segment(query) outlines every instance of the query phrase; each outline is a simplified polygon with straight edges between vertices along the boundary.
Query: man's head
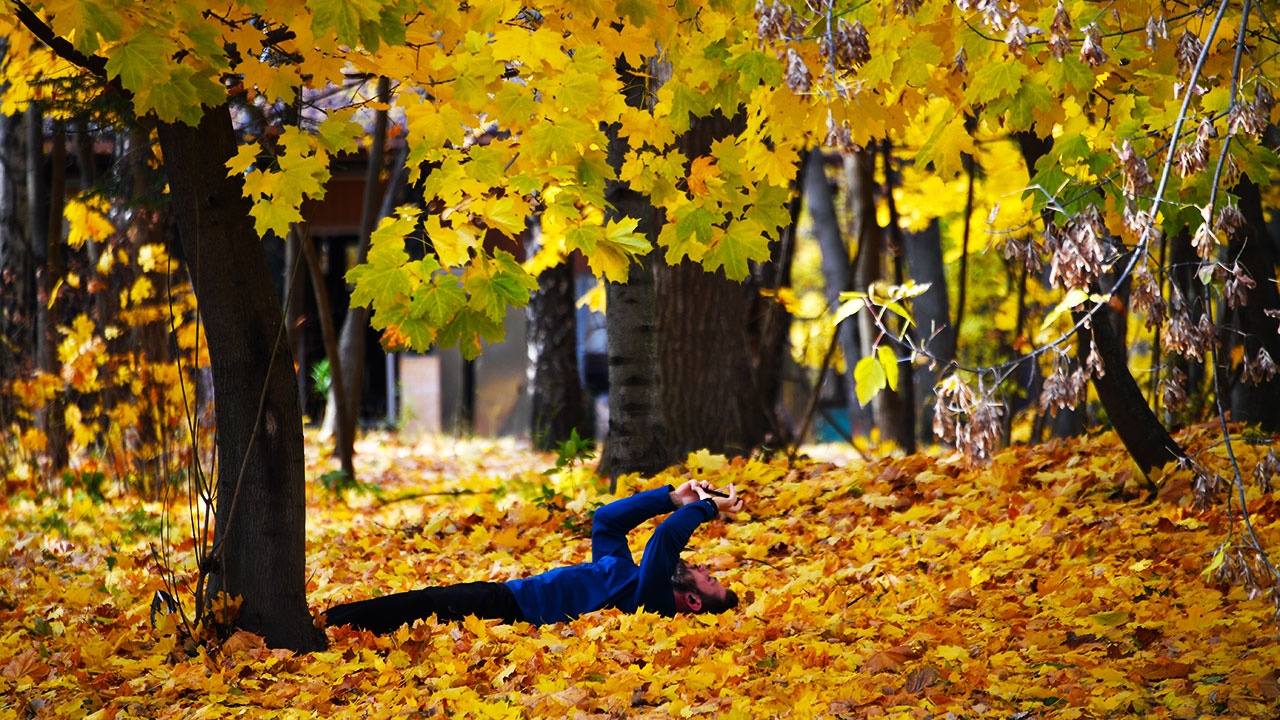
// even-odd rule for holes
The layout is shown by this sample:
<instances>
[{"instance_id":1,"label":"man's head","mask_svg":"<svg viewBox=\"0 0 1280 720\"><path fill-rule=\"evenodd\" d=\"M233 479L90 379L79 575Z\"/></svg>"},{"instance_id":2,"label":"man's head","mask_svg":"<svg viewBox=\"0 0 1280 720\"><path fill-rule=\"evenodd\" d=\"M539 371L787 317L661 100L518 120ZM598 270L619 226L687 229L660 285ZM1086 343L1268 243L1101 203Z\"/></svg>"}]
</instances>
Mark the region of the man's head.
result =
<instances>
[{"instance_id":1,"label":"man's head","mask_svg":"<svg viewBox=\"0 0 1280 720\"><path fill-rule=\"evenodd\" d=\"M722 585L719 580L713 577L705 564L691 565L680 559L672 578L677 611L689 613L718 613L737 607L738 601L736 594Z\"/></svg>"}]
</instances>

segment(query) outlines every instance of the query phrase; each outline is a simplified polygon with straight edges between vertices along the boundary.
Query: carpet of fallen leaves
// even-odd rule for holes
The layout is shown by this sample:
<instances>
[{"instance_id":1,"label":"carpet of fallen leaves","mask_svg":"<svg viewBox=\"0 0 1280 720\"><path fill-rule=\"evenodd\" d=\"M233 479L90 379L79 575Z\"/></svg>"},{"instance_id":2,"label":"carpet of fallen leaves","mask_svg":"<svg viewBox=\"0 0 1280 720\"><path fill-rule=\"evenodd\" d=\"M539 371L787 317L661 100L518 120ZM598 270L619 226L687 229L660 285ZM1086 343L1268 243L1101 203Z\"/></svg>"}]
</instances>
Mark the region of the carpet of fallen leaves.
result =
<instances>
[{"instance_id":1,"label":"carpet of fallen leaves","mask_svg":"<svg viewBox=\"0 0 1280 720\"><path fill-rule=\"evenodd\" d=\"M803 461L727 460L703 453L658 478L623 478L622 493L697 476L740 486L750 499L743 514L701 528L686 555L714 566L744 600L735 613L672 619L602 611L559 626L421 623L386 637L331 627L329 650L304 656L269 648L248 632L185 653L172 622L150 623L150 598L164 583L152 549L164 545L188 583L191 541L174 525L166 545L159 530L163 506L114 493L97 502L79 492L35 493L9 481L0 511L0 717L690 717L1000 717L1004 718L1276 716L1280 644L1271 601L1214 583L1205 571L1222 541L1235 529L1226 505L1200 512L1176 488L1155 501L1136 493L1123 449L1113 435L1004 451L987 467L971 467L950 453L868 460L818 447ZM377 434L360 444L362 479L381 490L334 492L315 482L309 490L309 601L316 612L337 602L434 583L508 578L588 557L590 512L609 497L586 471L542 474L556 459L511 442L428 438L410 446ZM1280 547L1278 496L1250 484L1247 495L1255 529L1269 547ZM1225 466L1226 450L1206 431L1179 438L1206 460ZM1246 473L1272 445L1256 441L1232 446ZM314 441L309 451L313 478L330 468ZM645 539L643 527L632 536L637 553Z\"/></svg>"}]
</instances>

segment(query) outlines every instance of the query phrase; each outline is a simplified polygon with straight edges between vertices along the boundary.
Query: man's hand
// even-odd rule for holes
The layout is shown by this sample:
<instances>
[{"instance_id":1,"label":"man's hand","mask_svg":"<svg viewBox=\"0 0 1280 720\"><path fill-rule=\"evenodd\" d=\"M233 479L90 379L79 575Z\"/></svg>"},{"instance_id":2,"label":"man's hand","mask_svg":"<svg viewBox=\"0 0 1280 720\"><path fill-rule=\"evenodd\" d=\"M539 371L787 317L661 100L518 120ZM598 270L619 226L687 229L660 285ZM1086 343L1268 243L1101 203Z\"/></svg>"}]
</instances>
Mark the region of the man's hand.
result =
<instances>
[{"instance_id":1,"label":"man's hand","mask_svg":"<svg viewBox=\"0 0 1280 720\"><path fill-rule=\"evenodd\" d=\"M678 508L701 499L704 495L700 494L698 488L711 488L710 484L704 481L691 479L682 484L675 490L671 492L671 498L674 505Z\"/></svg>"},{"instance_id":2,"label":"man's hand","mask_svg":"<svg viewBox=\"0 0 1280 720\"><path fill-rule=\"evenodd\" d=\"M712 499L721 513L738 513L744 508L744 500L737 496L735 487L732 483L727 486L727 495L716 490L708 483L702 482L692 487L698 494L700 499Z\"/></svg>"}]
</instances>

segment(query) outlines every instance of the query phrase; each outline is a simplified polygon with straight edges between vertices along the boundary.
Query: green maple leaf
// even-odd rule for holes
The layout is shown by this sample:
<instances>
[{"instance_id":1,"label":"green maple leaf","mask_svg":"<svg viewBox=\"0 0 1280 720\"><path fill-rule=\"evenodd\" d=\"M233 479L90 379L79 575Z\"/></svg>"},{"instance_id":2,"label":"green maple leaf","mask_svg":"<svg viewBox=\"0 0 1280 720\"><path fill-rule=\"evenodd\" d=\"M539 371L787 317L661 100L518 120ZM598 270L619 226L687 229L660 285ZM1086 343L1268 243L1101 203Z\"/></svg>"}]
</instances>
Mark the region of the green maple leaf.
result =
<instances>
[{"instance_id":1,"label":"green maple leaf","mask_svg":"<svg viewBox=\"0 0 1280 720\"><path fill-rule=\"evenodd\" d=\"M981 105L1005 95L1013 96L1022 85L1023 78L1028 74L1028 68L1020 62L1000 61L991 61L979 68L975 74L965 94L965 100L971 104Z\"/></svg>"},{"instance_id":2,"label":"green maple leaf","mask_svg":"<svg viewBox=\"0 0 1280 720\"><path fill-rule=\"evenodd\" d=\"M595 253L597 244L605 237L604 227L596 225L577 225L569 228L565 233L565 243L568 250L577 250L582 252L588 259Z\"/></svg>"},{"instance_id":3,"label":"green maple leaf","mask_svg":"<svg viewBox=\"0 0 1280 720\"><path fill-rule=\"evenodd\" d=\"M537 288L537 283L509 252L498 250L491 257L480 252L463 274L463 285L469 295L467 306L490 318L501 321L509 307L522 307L528 303L531 291Z\"/></svg>"},{"instance_id":4,"label":"green maple leaf","mask_svg":"<svg viewBox=\"0 0 1280 720\"><path fill-rule=\"evenodd\" d=\"M320 147L329 153L355 152L359 145L359 141L364 137L364 132L360 125L353 121L354 113L348 109L333 112L322 122L317 130L316 136Z\"/></svg>"},{"instance_id":5,"label":"green maple leaf","mask_svg":"<svg viewBox=\"0 0 1280 720\"><path fill-rule=\"evenodd\" d=\"M955 113L948 119L943 119L935 126L931 135L919 149L916 156L916 162L922 165L933 163L938 174L944 177L950 177L962 171L961 154L974 152L973 140L965 126L963 114Z\"/></svg>"},{"instance_id":6,"label":"green maple leaf","mask_svg":"<svg viewBox=\"0 0 1280 720\"><path fill-rule=\"evenodd\" d=\"M1095 83L1094 71L1087 65L1074 56L1066 56L1062 61L1049 64L1050 76L1047 88L1059 93L1070 87L1079 92L1087 92L1092 89Z\"/></svg>"},{"instance_id":7,"label":"green maple leaf","mask_svg":"<svg viewBox=\"0 0 1280 720\"><path fill-rule=\"evenodd\" d=\"M655 16L655 12L649 0L621 0L617 3L616 10L618 15L627 17L631 24L638 27L642 26L651 18Z\"/></svg>"},{"instance_id":8,"label":"green maple leaf","mask_svg":"<svg viewBox=\"0 0 1280 720\"><path fill-rule=\"evenodd\" d=\"M670 123L673 129L679 134L689 129L690 121L690 116L701 116L706 114L710 111L708 96L700 91L680 83L668 83L671 87L670 96L671 100Z\"/></svg>"},{"instance_id":9,"label":"green maple leaf","mask_svg":"<svg viewBox=\"0 0 1280 720\"><path fill-rule=\"evenodd\" d=\"M494 319L482 312L464 306L437 334L437 342L442 346L447 347L456 345L466 359L471 360L479 356L483 348L483 342L498 342L504 338L504 329L501 317Z\"/></svg>"},{"instance_id":10,"label":"green maple leaf","mask_svg":"<svg viewBox=\"0 0 1280 720\"><path fill-rule=\"evenodd\" d=\"M88 55L96 53L100 47L99 39L109 44L117 42L122 39L124 30L122 20L122 14L115 10L106 8L101 3L80 1L75 6L82 14L78 17L75 47Z\"/></svg>"},{"instance_id":11,"label":"green maple leaf","mask_svg":"<svg viewBox=\"0 0 1280 720\"><path fill-rule=\"evenodd\" d=\"M739 87L747 91L753 90L761 84L772 86L780 84L783 79L783 66L777 57L755 50L749 50L736 57L729 60L727 64L730 70L737 75Z\"/></svg>"},{"instance_id":12,"label":"green maple leaf","mask_svg":"<svg viewBox=\"0 0 1280 720\"><path fill-rule=\"evenodd\" d=\"M316 37L323 37L328 30L333 30L339 43L355 45L359 43L362 17L358 11L359 3L354 0L312 0L309 4L312 11L312 31Z\"/></svg>"},{"instance_id":13,"label":"green maple leaf","mask_svg":"<svg viewBox=\"0 0 1280 720\"><path fill-rule=\"evenodd\" d=\"M437 338L437 328L431 324L422 320L416 313L412 305L401 300L391 304L382 306L370 319L371 326L383 331L382 343L387 350L396 351L408 349L421 352L427 350Z\"/></svg>"},{"instance_id":14,"label":"green maple leaf","mask_svg":"<svg viewBox=\"0 0 1280 720\"><path fill-rule=\"evenodd\" d=\"M708 250L701 263L708 271L723 267L726 277L736 281L744 280L749 273L749 262L767 260L769 256L769 241L758 224L748 220L742 220L734 222Z\"/></svg>"},{"instance_id":15,"label":"green maple leaf","mask_svg":"<svg viewBox=\"0 0 1280 720\"><path fill-rule=\"evenodd\" d=\"M401 220L386 222L372 235L370 248L365 262L350 269L346 274L346 280L353 285L350 302L354 306L370 306L376 311L384 307L390 307L398 298L410 296L414 289L415 271L421 273L421 268L406 267L409 257L404 247L403 235L396 235L395 231L404 227Z\"/></svg>"},{"instance_id":16,"label":"green maple leaf","mask_svg":"<svg viewBox=\"0 0 1280 720\"><path fill-rule=\"evenodd\" d=\"M552 91L552 105L563 110L579 110L583 111L596 105L600 102L600 98L602 86L600 76L591 75L573 70L563 73Z\"/></svg>"},{"instance_id":17,"label":"green maple leaf","mask_svg":"<svg viewBox=\"0 0 1280 720\"><path fill-rule=\"evenodd\" d=\"M1049 89L1040 83L1028 82L1022 86L1009 102L1007 108L1010 125L1014 130L1025 130L1031 128L1036 118L1036 111L1050 109L1055 101Z\"/></svg>"},{"instance_id":18,"label":"green maple leaf","mask_svg":"<svg viewBox=\"0 0 1280 720\"><path fill-rule=\"evenodd\" d=\"M504 83L500 90L495 93L492 101L498 111L498 117L509 119L516 124L521 124L538 113L539 106L532 92L527 86L514 83Z\"/></svg>"},{"instance_id":19,"label":"green maple leaf","mask_svg":"<svg viewBox=\"0 0 1280 720\"><path fill-rule=\"evenodd\" d=\"M157 118L164 122L180 121L192 125L197 125L203 112L201 98L195 85L200 79L193 80L194 69L184 66L172 67L170 76L162 82L151 82L140 88L135 94L135 101L142 107L151 108Z\"/></svg>"},{"instance_id":20,"label":"green maple leaf","mask_svg":"<svg viewBox=\"0 0 1280 720\"><path fill-rule=\"evenodd\" d=\"M679 216L674 224L667 224L660 233L658 241L668 249L665 256L668 263L676 263L686 256L696 262L700 262L715 238L714 227L716 219L706 208L693 208Z\"/></svg>"},{"instance_id":21,"label":"green maple leaf","mask_svg":"<svg viewBox=\"0 0 1280 720\"><path fill-rule=\"evenodd\" d=\"M175 48L146 26L142 26L127 40L114 48L107 60L106 69L109 75L118 76L122 85L133 93L148 89L148 85L166 82L170 73L166 61L172 54ZM177 114L178 108L165 108L170 115ZM147 106L141 109L150 110L155 108Z\"/></svg>"},{"instance_id":22,"label":"green maple leaf","mask_svg":"<svg viewBox=\"0 0 1280 720\"><path fill-rule=\"evenodd\" d=\"M449 273L439 273L434 275L429 283L424 283L415 294L412 301L414 317L424 318L433 328L440 328L446 325L453 316L467 304L466 293L456 277Z\"/></svg>"},{"instance_id":23,"label":"green maple leaf","mask_svg":"<svg viewBox=\"0 0 1280 720\"><path fill-rule=\"evenodd\" d=\"M512 237L520 236L526 228L527 219L530 213L528 204L524 200L511 195L505 195L487 204L483 217L487 225L498 229Z\"/></svg>"}]
</instances>

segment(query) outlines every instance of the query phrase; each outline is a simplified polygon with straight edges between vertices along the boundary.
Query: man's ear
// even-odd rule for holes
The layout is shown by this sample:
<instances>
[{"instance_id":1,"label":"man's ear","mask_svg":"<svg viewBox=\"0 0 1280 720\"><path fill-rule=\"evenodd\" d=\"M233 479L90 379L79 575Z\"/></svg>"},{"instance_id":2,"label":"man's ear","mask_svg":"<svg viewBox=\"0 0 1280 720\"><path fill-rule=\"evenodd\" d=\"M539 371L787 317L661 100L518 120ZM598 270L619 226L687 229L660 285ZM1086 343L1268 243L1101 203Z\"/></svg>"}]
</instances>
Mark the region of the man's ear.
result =
<instances>
[{"instance_id":1,"label":"man's ear","mask_svg":"<svg viewBox=\"0 0 1280 720\"><path fill-rule=\"evenodd\" d=\"M687 591L679 593L679 597L684 600L683 604L690 613L697 613L701 611L703 604L703 599L699 593Z\"/></svg>"}]
</instances>

